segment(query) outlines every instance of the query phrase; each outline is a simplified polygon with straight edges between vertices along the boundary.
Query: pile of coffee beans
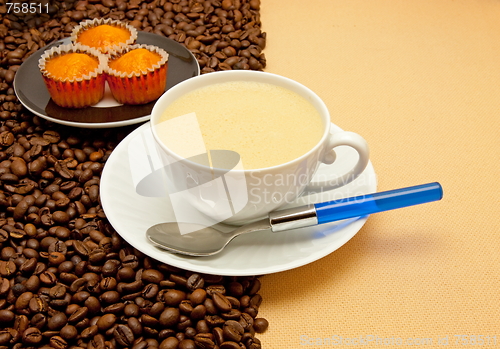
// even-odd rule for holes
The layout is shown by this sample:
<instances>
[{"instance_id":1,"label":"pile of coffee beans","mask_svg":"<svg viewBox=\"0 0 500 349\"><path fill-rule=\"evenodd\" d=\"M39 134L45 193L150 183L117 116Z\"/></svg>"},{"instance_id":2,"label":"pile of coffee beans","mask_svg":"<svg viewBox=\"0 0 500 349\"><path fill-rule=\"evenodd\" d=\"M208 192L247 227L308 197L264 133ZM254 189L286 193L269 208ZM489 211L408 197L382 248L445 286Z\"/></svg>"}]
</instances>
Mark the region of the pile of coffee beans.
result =
<instances>
[{"instance_id":1,"label":"pile of coffee beans","mask_svg":"<svg viewBox=\"0 0 500 349\"><path fill-rule=\"evenodd\" d=\"M7 64L13 66L7 73L6 80L12 80L17 65L34 52L51 42L69 36L73 28L82 20L97 18L110 18L128 22L139 30L151 32L168 37L186 46L196 57L203 73L221 70L241 69L262 70L266 64L265 56L262 52L266 43L266 33L261 31L260 10L260 0L145 0L68 0L64 1L48 0L13 0L9 3L27 4L31 3L37 6L32 8L39 13L32 13L29 6L8 7L0 5L0 14L3 18L0 28L0 57L2 67Z\"/></svg>"},{"instance_id":2,"label":"pile of coffee beans","mask_svg":"<svg viewBox=\"0 0 500 349\"><path fill-rule=\"evenodd\" d=\"M113 129L78 129L51 123L32 114L21 105L14 93L13 82L17 70L26 58L53 41L69 36L73 27L85 19L99 17L119 19L130 23L139 29L172 38L190 49L198 60L203 73L231 69L261 70L266 65L264 56L265 34L260 29L259 0L137 0L25 1L13 0L17 4L30 3L37 4L38 13L17 12L0 3L0 349L42 348L63 349L102 349L129 348L133 349L208 348L230 349L235 348L257 349L262 346L255 334L265 332L269 322L257 316L262 299L259 293L260 281L258 277L233 277L198 274L164 264L144 255L126 243L109 224L100 204L99 192L100 176L106 161L118 143L138 126L130 126Z\"/></svg>"}]
</instances>

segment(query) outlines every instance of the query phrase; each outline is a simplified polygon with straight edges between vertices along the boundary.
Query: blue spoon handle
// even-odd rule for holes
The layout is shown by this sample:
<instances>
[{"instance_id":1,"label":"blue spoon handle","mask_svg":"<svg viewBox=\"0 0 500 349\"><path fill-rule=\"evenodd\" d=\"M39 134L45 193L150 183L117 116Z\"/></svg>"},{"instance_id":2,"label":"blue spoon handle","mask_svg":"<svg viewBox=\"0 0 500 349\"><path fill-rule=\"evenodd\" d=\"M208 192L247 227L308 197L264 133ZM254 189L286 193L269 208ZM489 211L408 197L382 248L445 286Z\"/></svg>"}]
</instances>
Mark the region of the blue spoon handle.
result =
<instances>
[{"instance_id":1,"label":"blue spoon handle","mask_svg":"<svg viewBox=\"0 0 500 349\"><path fill-rule=\"evenodd\" d=\"M382 192L357 196L315 204L312 206L305 206L274 212L269 215L271 228L273 232L320 224L361 216L430 202L440 200L444 194L440 183L435 182L426 184Z\"/></svg>"},{"instance_id":2,"label":"blue spoon handle","mask_svg":"<svg viewBox=\"0 0 500 349\"><path fill-rule=\"evenodd\" d=\"M440 200L444 194L440 183L429 183L421 185L353 197L321 203L314 204L319 224L355 217L406 207L430 202Z\"/></svg>"}]
</instances>

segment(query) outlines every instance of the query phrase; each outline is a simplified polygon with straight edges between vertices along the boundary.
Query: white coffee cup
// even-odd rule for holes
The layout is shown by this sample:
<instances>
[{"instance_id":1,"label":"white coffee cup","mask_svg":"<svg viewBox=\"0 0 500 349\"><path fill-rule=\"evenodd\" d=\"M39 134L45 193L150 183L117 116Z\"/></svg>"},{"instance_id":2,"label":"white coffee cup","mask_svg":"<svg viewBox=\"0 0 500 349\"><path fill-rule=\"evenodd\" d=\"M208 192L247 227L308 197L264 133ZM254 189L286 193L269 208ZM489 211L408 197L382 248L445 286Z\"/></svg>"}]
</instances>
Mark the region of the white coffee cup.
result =
<instances>
[{"instance_id":1,"label":"white coffee cup","mask_svg":"<svg viewBox=\"0 0 500 349\"><path fill-rule=\"evenodd\" d=\"M313 91L301 84L288 78L270 73L254 71L221 71L193 77L176 85L164 93L155 104L151 116L151 124L152 132L161 156L164 160L170 195L175 211L175 202L187 202L189 206L183 205L182 212L175 212L178 221L192 220L200 215L213 221L239 225L263 217L269 213L291 202L303 193L305 189L312 190L329 190L348 184L362 173L369 161L369 149L366 141L356 133L346 131L332 132L330 114L325 104ZM323 127L323 134L319 142L305 154L291 161L275 166L257 169L243 169L237 155L232 156L230 151L221 154L227 158L226 166L207 166L181 156L165 144L161 119L163 112L173 101L195 89L229 81L253 81L277 85L297 93L311 103L321 116ZM320 163L329 164L334 168L336 158L335 147L348 146L354 148L358 155L357 161L350 171L339 176L334 176L310 183Z\"/></svg>"}]
</instances>

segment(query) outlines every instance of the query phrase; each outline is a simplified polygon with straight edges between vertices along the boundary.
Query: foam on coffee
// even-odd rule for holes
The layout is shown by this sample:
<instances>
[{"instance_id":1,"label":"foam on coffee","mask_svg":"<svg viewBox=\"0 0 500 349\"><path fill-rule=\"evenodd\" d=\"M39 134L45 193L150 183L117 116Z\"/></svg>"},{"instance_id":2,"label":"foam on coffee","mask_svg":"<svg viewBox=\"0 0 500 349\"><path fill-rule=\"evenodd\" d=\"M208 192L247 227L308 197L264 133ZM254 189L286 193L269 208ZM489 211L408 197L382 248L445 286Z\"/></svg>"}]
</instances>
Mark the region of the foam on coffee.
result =
<instances>
[{"instance_id":1,"label":"foam on coffee","mask_svg":"<svg viewBox=\"0 0 500 349\"><path fill-rule=\"evenodd\" d=\"M212 85L194 90L178 98L164 110L160 122L173 120L180 116L195 113L203 141L207 150L221 149L234 151L240 154L245 169L265 168L282 164L297 158L306 153L320 141L324 131L320 114L306 99L294 92L282 87L266 83L249 81L232 81ZM193 148L189 144L193 138L193 130L180 128L175 130L176 138L184 146L177 146L176 149ZM187 155L178 152L182 157Z\"/></svg>"}]
</instances>

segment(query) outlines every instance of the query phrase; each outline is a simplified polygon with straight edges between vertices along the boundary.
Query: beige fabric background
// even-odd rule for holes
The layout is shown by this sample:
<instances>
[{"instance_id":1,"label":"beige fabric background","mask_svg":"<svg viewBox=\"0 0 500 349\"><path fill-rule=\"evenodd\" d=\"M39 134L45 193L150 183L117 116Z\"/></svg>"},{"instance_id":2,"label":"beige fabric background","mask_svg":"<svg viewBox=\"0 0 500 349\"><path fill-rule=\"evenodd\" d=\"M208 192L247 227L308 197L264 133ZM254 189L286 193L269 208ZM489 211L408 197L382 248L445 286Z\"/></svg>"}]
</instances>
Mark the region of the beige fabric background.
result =
<instances>
[{"instance_id":1,"label":"beige fabric background","mask_svg":"<svg viewBox=\"0 0 500 349\"><path fill-rule=\"evenodd\" d=\"M500 130L500 1L492 0L261 0L262 28L267 34L267 71L293 78L313 89L324 99L332 114L332 121L344 129L360 133L371 145L371 159L378 177L379 191L436 181L442 184L445 192L443 201L372 215L359 233L343 247L321 260L297 269L264 276L262 293L264 300L259 314L270 321L270 329L260 336L265 348L404 347L419 343L419 347L436 348L440 338L448 338L447 348L466 347L500 348ZM368 345L336 345L324 339L333 337L375 339ZM483 335L484 345L473 340Z\"/></svg>"}]
</instances>

